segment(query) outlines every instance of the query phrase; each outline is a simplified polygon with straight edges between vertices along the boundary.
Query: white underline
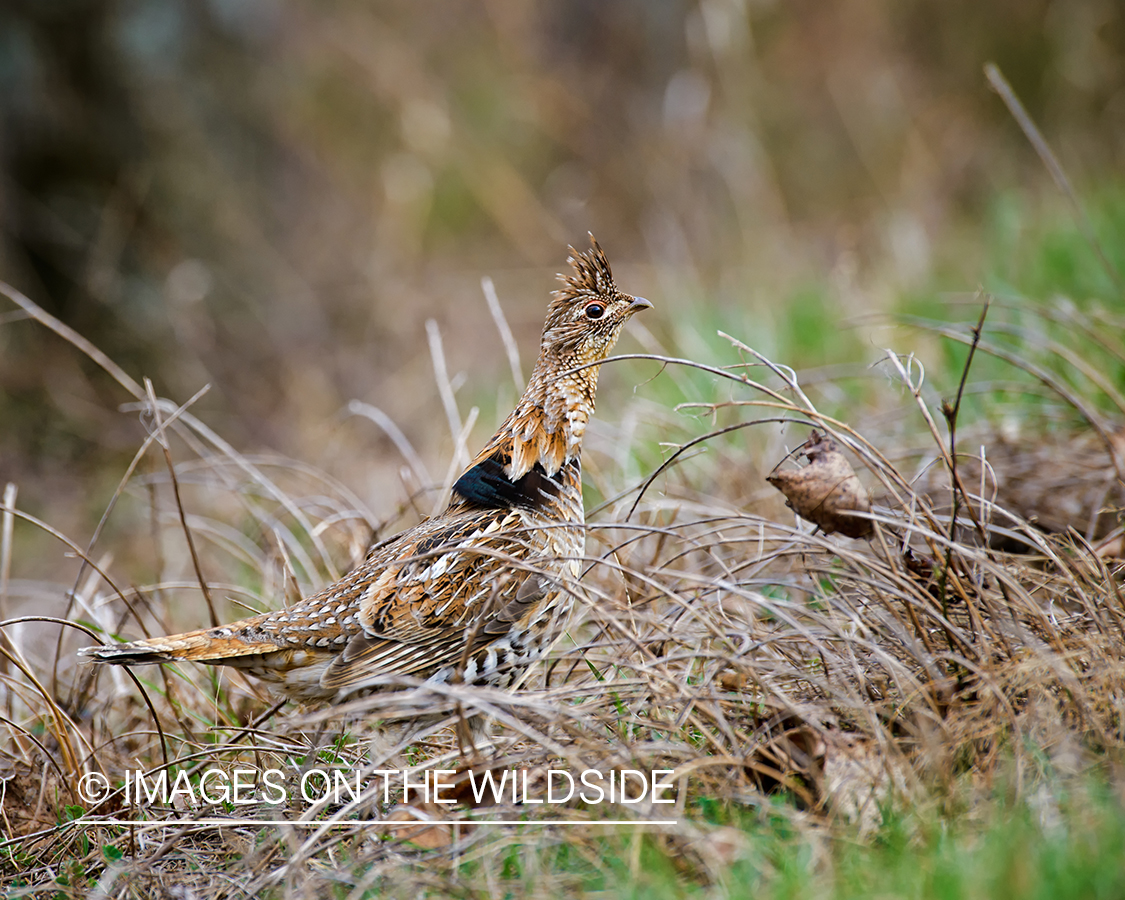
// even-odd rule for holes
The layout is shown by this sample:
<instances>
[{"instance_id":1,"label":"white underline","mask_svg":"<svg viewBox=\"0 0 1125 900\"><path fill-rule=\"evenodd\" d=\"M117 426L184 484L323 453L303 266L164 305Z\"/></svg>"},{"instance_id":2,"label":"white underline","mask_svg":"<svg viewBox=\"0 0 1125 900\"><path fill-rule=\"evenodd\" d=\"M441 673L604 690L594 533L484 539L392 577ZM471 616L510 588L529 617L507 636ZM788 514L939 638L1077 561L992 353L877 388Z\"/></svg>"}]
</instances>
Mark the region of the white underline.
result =
<instances>
[{"instance_id":1,"label":"white underline","mask_svg":"<svg viewBox=\"0 0 1125 900\"><path fill-rule=\"evenodd\" d=\"M539 825L543 826L560 825L618 825L633 826L656 825L678 825L678 820L491 820L484 819L440 820L410 819L406 820L326 821L281 820L267 819L233 819L229 818L176 820L155 820L145 821L112 818L100 819L72 819L72 825L137 827L142 828L214 826L221 827L252 826L288 826L312 828L333 827L415 827L445 825Z\"/></svg>"}]
</instances>

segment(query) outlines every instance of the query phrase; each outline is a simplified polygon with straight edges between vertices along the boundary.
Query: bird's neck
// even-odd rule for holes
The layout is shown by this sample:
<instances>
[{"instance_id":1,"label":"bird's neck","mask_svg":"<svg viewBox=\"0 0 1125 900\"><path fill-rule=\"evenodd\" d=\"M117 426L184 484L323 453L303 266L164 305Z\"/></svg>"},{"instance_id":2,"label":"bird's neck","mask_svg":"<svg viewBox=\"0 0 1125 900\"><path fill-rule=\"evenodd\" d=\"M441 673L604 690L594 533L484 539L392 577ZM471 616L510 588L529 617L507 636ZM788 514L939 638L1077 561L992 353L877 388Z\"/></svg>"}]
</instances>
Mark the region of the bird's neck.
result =
<instances>
[{"instance_id":1,"label":"bird's neck","mask_svg":"<svg viewBox=\"0 0 1125 900\"><path fill-rule=\"evenodd\" d=\"M505 476L513 482L519 480L538 465L548 477L553 477L566 464L579 459L586 426L594 410L599 366L592 366L574 371L580 360L567 364L541 356L537 361L523 396L493 437L473 461L471 468L486 460L494 460L502 465Z\"/></svg>"},{"instance_id":2,"label":"bird's neck","mask_svg":"<svg viewBox=\"0 0 1125 900\"><path fill-rule=\"evenodd\" d=\"M581 445L587 424L594 411L599 366L592 366L574 371L575 365L561 365L556 361L546 361L541 357L537 362L523 396L499 431L511 435L511 460L507 474L513 479L519 478L538 463L548 476L552 476L565 464L580 457Z\"/></svg>"}]
</instances>

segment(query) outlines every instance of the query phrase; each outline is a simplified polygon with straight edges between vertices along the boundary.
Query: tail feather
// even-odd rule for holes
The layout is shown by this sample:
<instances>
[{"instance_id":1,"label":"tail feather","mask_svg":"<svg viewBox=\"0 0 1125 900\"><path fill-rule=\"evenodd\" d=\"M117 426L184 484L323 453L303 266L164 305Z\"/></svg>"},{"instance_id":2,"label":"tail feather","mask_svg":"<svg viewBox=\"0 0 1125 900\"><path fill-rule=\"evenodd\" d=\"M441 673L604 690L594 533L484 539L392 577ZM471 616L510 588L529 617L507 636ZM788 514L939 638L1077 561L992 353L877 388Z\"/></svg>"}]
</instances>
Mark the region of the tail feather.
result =
<instances>
[{"instance_id":1,"label":"tail feather","mask_svg":"<svg viewBox=\"0 0 1125 900\"><path fill-rule=\"evenodd\" d=\"M275 652L280 649L277 643L267 640L246 641L238 637L230 627L190 632L152 639L82 648L77 653L95 662L125 665L159 664L174 661L192 661L216 664L226 660Z\"/></svg>"}]
</instances>

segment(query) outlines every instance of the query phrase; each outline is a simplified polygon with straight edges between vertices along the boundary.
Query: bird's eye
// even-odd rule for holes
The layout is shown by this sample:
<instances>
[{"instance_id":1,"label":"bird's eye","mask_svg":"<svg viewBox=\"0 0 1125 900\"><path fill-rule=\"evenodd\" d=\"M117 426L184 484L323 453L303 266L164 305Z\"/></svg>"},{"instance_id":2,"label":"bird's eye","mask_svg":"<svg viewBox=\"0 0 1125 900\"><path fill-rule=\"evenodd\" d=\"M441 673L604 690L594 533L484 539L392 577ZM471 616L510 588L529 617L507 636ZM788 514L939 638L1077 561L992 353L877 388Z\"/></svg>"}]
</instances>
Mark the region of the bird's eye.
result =
<instances>
[{"instance_id":1,"label":"bird's eye","mask_svg":"<svg viewBox=\"0 0 1125 900\"><path fill-rule=\"evenodd\" d=\"M605 305L599 302L593 302L586 306L585 310L585 314L588 319L595 320L600 319L603 315L605 311Z\"/></svg>"}]
</instances>

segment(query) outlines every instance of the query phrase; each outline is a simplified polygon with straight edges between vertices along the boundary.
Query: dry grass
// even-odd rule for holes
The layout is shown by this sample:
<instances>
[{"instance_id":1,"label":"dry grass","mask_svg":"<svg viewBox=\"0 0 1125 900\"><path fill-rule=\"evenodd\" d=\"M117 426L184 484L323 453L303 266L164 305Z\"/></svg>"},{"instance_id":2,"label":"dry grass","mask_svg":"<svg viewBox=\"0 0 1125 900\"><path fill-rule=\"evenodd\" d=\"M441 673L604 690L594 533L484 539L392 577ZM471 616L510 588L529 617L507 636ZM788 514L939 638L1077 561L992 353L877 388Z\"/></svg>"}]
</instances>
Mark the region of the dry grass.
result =
<instances>
[{"instance_id":1,"label":"dry grass","mask_svg":"<svg viewBox=\"0 0 1125 900\"><path fill-rule=\"evenodd\" d=\"M625 409L605 409L590 437L587 480L604 499L591 511L585 572L572 588L581 614L517 693L411 684L327 711L280 707L239 676L190 666L124 671L75 665L74 650L97 636L151 634L280 605L332 581L359 559L372 534L397 530L430 510L445 485L423 485L383 521L340 485L306 465L243 456L189 412L101 361L132 395L151 432L106 510L137 522L133 541L149 547L155 579L116 574L109 546L59 535L60 551L84 559L64 623L22 615L3 626L3 882L11 896L50 890L69 897L478 895L559 896L620 865L637 877L654 845L681 879L723 885L729 866L746 852L746 835L705 815L708 805L767 812L810 834L868 834L906 804L970 804L1000 771L1014 772L1017 795L1040 790L1044 768L1067 775L1119 757L1125 741L1125 619L1120 562L1077 533L1046 534L997 501L989 477L960 478L948 433L959 412L933 405L911 357L887 357L886 405L909 402L912 439L921 437L960 490L931 497L915 488L916 463L897 454L888 429L868 431L818 410L795 374L732 339L718 365L654 354L628 370L700 386L711 395L679 408L661 402L659 377ZM461 805L448 809L386 802L375 769L414 769L528 770L531 797L542 796L547 769L672 769L674 804ZM845 448L876 498L874 537L866 541L818 534L783 510L750 461L765 474L814 426ZM94 807L76 793L82 775L99 772L119 786L128 772L201 772L281 769L290 791L281 805L130 808L119 790ZM293 788L311 767L338 768L375 787L339 806L304 802ZM475 711L492 718L492 746L468 747L459 722ZM51 529L19 510L6 494L3 560L9 559L12 527ZM378 822L435 813L467 824L413 829ZM2 598L8 606L45 588L10 579L4 562ZM996 535L1017 536L1032 550L1015 556L992 549ZM307 825L214 824L222 819L268 818ZM473 826L471 820L527 820L526 826ZM664 463L639 473L638 462L660 453ZM598 819L628 819L635 827L600 825Z\"/></svg>"}]
</instances>

